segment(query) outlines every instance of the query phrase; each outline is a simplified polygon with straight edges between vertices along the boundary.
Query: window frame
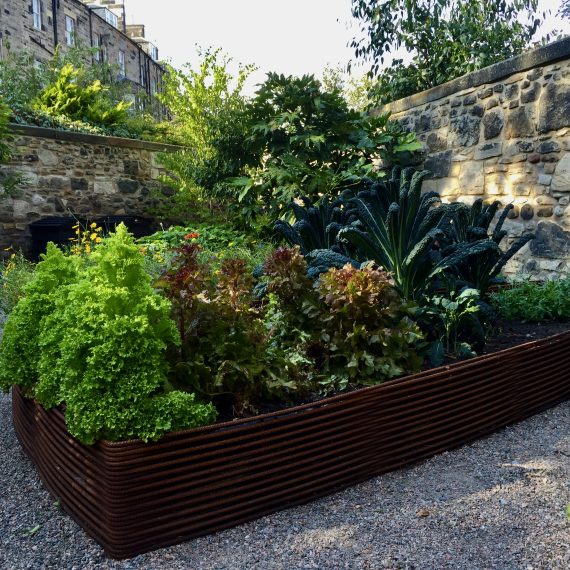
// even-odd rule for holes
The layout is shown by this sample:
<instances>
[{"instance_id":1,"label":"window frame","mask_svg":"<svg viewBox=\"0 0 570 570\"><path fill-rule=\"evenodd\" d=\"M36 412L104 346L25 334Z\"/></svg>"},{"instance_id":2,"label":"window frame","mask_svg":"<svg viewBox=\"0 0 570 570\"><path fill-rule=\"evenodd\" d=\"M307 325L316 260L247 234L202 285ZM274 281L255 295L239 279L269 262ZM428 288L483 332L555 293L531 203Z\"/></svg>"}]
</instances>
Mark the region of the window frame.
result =
<instances>
[{"instance_id":1,"label":"window frame","mask_svg":"<svg viewBox=\"0 0 570 570\"><path fill-rule=\"evenodd\" d=\"M66 14L65 17L65 32L66 44L69 46L75 46L75 37L76 23L75 19L70 16ZM68 25L71 24L71 27Z\"/></svg>"},{"instance_id":2,"label":"window frame","mask_svg":"<svg viewBox=\"0 0 570 570\"><path fill-rule=\"evenodd\" d=\"M42 0L32 0L32 7L33 25L34 29L41 31L43 28Z\"/></svg>"},{"instance_id":3,"label":"window frame","mask_svg":"<svg viewBox=\"0 0 570 570\"><path fill-rule=\"evenodd\" d=\"M126 77L126 52L120 49L118 51L117 59L119 67L119 70L122 77Z\"/></svg>"}]
</instances>

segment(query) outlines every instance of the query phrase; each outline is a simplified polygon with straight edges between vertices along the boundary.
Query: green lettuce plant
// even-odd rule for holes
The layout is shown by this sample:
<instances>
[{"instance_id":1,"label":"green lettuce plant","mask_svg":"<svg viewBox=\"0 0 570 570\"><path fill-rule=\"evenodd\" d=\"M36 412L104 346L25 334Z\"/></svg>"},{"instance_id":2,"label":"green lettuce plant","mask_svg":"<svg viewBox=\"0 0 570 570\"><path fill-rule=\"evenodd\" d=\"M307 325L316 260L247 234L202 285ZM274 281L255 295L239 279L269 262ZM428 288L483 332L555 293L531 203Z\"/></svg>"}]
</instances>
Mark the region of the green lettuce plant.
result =
<instances>
[{"instance_id":1,"label":"green lettuce plant","mask_svg":"<svg viewBox=\"0 0 570 570\"><path fill-rule=\"evenodd\" d=\"M163 274L156 284L172 302L172 314L180 332L181 346L170 354L175 365L170 378L174 385L187 387L214 400L218 407L225 416L250 414L256 411L261 401L287 397L287 391L294 387L283 372L277 351L268 352L269 332L264 325L263 308L254 297L252 273L245 260L236 258L225 258L219 266L201 258L199 244L188 242L177 249L177 255L170 269Z\"/></svg>"},{"instance_id":2,"label":"green lettuce plant","mask_svg":"<svg viewBox=\"0 0 570 570\"><path fill-rule=\"evenodd\" d=\"M318 303L305 302L304 311L317 329L312 348L312 355L317 354L317 346L321 344L320 367L325 374L320 383L324 386L342 388L351 383L361 385L373 385L405 373L419 370L421 359L417 354L416 347L423 336L413 319L415 307L402 299L388 273L381 269L375 269L372 262L359 269L348 264L341 269L333 268L320 276L314 287L318 296Z\"/></svg>"},{"instance_id":3,"label":"green lettuce plant","mask_svg":"<svg viewBox=\"0 0 570 570\"><path fill-rule=\"evenodd\" d=\"M119 440L139 437L144 440L157 439L166 432L209 423L215 419L215 411L211 404L200 404L193 393L172 390L167 380L169 366L166 357L167 346L180 342L174 323L169 318L170 304L153 290L149 277L143 270L144 258L123 224L116 232L102 242L89 257L67 256L51 244L25 294L8 319L0 351L0 384L5 391L12 383L21 385L46 408L63 404L69 432L84 443L90 444L100 439Z\"/></svg>"}]
</instances>

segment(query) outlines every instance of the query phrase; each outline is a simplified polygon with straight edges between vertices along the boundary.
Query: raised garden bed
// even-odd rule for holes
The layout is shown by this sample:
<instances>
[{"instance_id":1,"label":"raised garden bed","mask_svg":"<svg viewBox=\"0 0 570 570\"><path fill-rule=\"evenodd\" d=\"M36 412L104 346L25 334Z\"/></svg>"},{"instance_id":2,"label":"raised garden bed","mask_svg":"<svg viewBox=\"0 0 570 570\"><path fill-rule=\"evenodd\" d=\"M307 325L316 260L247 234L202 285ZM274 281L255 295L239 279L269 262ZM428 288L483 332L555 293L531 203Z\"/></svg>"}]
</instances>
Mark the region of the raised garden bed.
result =
<instances>
[{"instance_id":1,"label":"raised garden bed","mask_svg":"<svg viewBox=\"0 0 570 570\"><path fill-rule=\"evenodd\" d=\"M145 444L137 440L119 443L101 442L88 448L67 434L62 413L56 409L45 411L33 401L23 398L19 388L13 389L13 417L17 436L49 490L60 500L62 506L113 558L124 558L230 527L290 506L304 503L369 478L466 443L570 398L570 331L501 351L330 398L321 401L247 419L169 434L157 443Z\"/></svg>"}]
</instances>

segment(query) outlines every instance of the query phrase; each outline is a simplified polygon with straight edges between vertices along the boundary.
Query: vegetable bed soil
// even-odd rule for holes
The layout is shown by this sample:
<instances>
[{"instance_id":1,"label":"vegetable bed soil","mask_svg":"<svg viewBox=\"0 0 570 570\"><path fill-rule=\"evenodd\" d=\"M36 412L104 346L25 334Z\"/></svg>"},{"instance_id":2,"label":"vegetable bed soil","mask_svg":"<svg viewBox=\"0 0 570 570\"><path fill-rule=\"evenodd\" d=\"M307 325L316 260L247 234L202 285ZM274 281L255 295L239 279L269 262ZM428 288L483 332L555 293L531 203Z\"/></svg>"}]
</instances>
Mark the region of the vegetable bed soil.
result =
<instances>
[{"instance_id":1,"label":"vegetable bed soil","mask_svg":"<svg viewBox=\"0 0 570 570\"><path fill-rule=\"evenodd\" d=\"M102 441L93 446L84 446L68 434L60 409L45 410L33 401L23 398L20 389L13 388L13 419L18 439L34 463L46 487L60 500L62 506L113 558L123 558L188 540L320 497L382 473L398 468L467 443L570 398L570 330L558 334L488 354L311 403L258 416L169 434L158 442L146 444L137 440L115 443Z\"/></svg>"}]
</instances>

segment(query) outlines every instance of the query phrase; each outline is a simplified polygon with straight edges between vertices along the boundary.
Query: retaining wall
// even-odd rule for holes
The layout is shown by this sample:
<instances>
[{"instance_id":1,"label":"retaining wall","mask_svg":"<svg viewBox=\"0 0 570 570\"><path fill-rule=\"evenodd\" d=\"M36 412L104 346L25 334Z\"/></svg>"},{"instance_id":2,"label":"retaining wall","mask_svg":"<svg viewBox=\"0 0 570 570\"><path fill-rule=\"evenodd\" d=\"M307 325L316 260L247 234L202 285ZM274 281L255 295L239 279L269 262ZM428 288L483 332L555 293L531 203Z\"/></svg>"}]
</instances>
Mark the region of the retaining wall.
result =
<instances>
[{"instance_id":1,"label":"retaining wall","mask_svg":"<svg viewBox=\"0 0 570 570\"><path fill-rule=\"evenodd\" d=\"M78 215L85 217L95 217L103 215L145 215L154 201L155 191L162 188L158 177L164 172L157 159L158 153L177 149L172 146L126 139L57 131L43 128L14 126L16 133L13 143L13 155L10 163L3 170L21 172L26 178L21 194L14 198L0 198L0 250L10 246L28 251L31 245L28 224L43 217Z\"/></svg>"},{"instance_id":2,"label":"retaining wall","mask_svg":"<svg viewBox=\"0 0 570 570\"><path fill-rule=\"evenodd\" d=\"M446 201L462 201L471 202L480 197L490 201L498 199L505 204L512 202L515 206L507 226L510 242L528 230L536 232L537 238L524 248L507 266L507 273L525 273L540 279L570 272L570 37L417 94L382 107L378 111L387 111L407 129L416 132L426 151L425 167L433 172L433 178L424 182L424 189L438 191Z\"/></svg>"}]
</instances>

